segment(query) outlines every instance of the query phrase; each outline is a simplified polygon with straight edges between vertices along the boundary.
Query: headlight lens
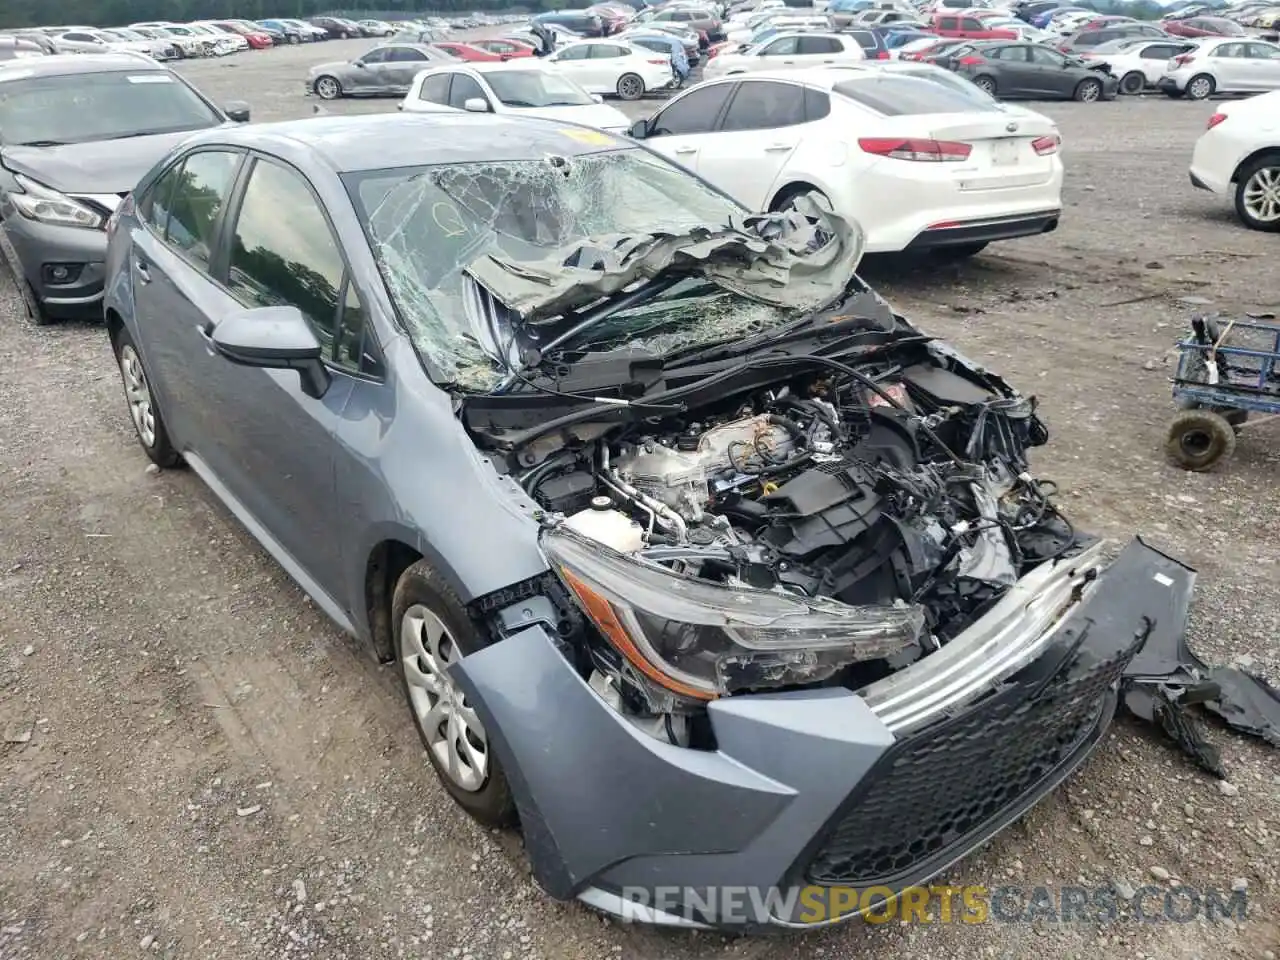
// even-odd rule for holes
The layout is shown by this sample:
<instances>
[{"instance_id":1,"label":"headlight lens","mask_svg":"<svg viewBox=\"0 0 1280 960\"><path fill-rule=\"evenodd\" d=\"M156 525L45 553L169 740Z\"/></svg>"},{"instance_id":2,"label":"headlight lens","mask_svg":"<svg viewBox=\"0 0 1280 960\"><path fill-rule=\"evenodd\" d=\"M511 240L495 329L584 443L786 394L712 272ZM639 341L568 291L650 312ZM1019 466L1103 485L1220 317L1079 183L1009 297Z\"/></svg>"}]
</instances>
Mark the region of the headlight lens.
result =
<instances>
[{"instance_id":1,"label":"headlight lens","mask_svg":"<svg viewBox=\"0 0 1280 960\"><path fill-rule=\"evenodd\" d=\"M571 590L585 614L634 669L665 690L684 697L704 701L745 689L774 688L821 681L850 663L885 658L915 643L924 626L923 609L909 605L854 607L832 601L746 587L732 587L710 583L623 555L560 526L543 533L543 548L552 567Z\"/></svg>"},{"instance_id":2,"label":"headlight lens","mask_svg":"<svg viewBox=\"0 0 1280 960\"><path fill-rule=\"evenodd\" d=\"M23 192L12 192L9 196L21 214L29 218L44 223L93 229L101 227L105 218L99 213L59 192L21 175L14 175Z\"/></svg>"}]
</instances>

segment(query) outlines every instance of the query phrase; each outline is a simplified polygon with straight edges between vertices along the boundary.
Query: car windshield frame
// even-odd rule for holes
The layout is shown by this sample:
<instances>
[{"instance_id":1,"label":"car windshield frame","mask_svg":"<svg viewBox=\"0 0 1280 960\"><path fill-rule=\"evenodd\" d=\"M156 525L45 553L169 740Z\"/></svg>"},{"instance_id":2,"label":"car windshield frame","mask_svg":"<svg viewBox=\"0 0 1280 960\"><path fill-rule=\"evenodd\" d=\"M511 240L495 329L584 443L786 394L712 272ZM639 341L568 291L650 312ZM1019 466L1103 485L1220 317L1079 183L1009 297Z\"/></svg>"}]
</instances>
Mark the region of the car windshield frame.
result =
<instances>
[{"instance_id":1,"label":"car windshield frame","mask_svg":"<svg viewBox=\"0 0 1280 960\"><path fill-rule=\"evenodd\" d=\"M29 76L6 81L0 89L0 143L10 146L36 143L61 145L90 143L145 136L193 132L218 126L226 121L221 111L183 79L168 70L142 68ZM103 125L103 121L112 118L125 101L121 95L130 87L153 91L163 87L178 91L175 107L185 101L198 108L191 110L189 120L157 127L147 126L145 121L153 115L159 101L149 104L136 102L126 107L135 122ZM15 97L33 98L36 108L25 114L14 112Z\"/></svg>"},{"instance_id":2,"label":"car windshield frame","mask_svg":"<svg viewBox=\"0 0 1280 960\"><path fill-rule=\"evenodd\" d=\"M683 235L701 228L722 229L748 212L720 190L647 149L597 132L614 145L569 156L422 165L344 173L341 177L403 331L432 379L441 385L482 393L495 389L509 372L517 336L515 316L500 308L493 314L474 307L481 288L465 274L470 266L489 257L513 264L543 265L598 238L648 238L664 234ZM620 311L619 318L574 347L648 349L658 353L770 328L791 318L790 312L696 281L700 303L709 296L725 309L677 309L689 286L662 294L659 320L648 310ZM639 337L660 327L663 332L644 343ZM626 189L635 192L628 202L618 196ZM635 315L635 327L618 329ZM738 306L729 311L727 296Z\"/></svg>"}]
</instances>

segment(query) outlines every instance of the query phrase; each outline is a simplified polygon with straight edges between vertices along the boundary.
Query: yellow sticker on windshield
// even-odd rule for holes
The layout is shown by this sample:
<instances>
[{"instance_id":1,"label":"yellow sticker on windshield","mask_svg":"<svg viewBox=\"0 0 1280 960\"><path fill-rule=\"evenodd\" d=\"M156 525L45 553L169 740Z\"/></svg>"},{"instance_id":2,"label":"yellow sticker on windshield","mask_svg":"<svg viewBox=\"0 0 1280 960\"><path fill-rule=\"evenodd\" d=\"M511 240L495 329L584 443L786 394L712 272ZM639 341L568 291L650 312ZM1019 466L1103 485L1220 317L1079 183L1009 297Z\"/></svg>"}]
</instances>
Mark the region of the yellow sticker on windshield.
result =
<instances>
[{"instance_id":1,"label":"yellow sticker on windshield","mask_svg":"<svg viewBox=\"0 0 1280 960\"><path fill-rule=\"evenodd\" d=\"M572 129L566 128L558 131L564 135L581 143L594 146L608 146L613 145L617 142L612 136L600 131L585 129Z\"/></svg>"}]
</instances>

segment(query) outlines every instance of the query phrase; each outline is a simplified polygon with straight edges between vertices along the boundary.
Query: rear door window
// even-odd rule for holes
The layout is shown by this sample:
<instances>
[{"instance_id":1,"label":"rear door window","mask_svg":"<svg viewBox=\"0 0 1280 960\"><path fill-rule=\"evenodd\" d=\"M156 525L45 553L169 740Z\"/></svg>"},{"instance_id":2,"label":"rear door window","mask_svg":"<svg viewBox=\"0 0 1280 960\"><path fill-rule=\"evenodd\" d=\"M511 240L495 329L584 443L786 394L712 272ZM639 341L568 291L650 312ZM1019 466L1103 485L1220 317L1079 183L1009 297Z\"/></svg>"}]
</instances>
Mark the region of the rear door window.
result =
<instances>
[{"instance_id":1,"label":"rear door window","mask_svg":"<svg viewBox=\"0 0 1280 960\"><path fill-rule=\"evenodd\" d=\"M983 24L978 20L974 18L962 18L960 22L962 30L968 32L980 32L985 29Z\"/></svg>"},{"instance_id":2,"label":"rear door window","mask_svg":"<svg viewBox=\"0 0 1280 960\"><path fill-rule=\"evenodd\" d=\"M798 84L764 81L745 81L740 84L721 124L721 129L726 132L768 129L806 123L804 88Z\"/></svg>"},{"instance_id":3,"label":"rear door window","mask_svg":"<svg viewBox=\"0 0 1280 960\"><path fill-rule=\"evenodd\" d=\"M799 39L798 53L802 55L816 55L838 53L844 51L842 46L835 38L820 36L804 36Z\"/></svg>"}]
</instances>

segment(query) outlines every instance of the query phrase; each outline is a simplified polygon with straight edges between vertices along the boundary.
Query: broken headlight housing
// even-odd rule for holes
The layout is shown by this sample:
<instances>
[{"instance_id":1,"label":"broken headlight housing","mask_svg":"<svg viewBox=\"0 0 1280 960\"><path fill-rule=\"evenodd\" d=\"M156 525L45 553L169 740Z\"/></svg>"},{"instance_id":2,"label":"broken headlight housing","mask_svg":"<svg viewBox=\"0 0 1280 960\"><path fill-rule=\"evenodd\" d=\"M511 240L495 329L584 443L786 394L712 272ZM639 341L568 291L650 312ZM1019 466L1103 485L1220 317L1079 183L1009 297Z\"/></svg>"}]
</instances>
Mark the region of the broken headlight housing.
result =
<instances>
[{"instance_id":1,"label":"broken headlight housing","mask_svg":"<svg viewBox=\"0 0 1280 960\"><path fill-rule=\"evenodd\" d=\"M598 630L636 672L665 691L687 699L706 701L738 691L777 688L821 681L851 663L886 658L916 643L925 623L922 609L907 604L855 607L828 600L754 588L723 585L691 577L614 551L560 526L543 532L542 546L552 569L559 575Z\"/></svg>"}]
</instances>

